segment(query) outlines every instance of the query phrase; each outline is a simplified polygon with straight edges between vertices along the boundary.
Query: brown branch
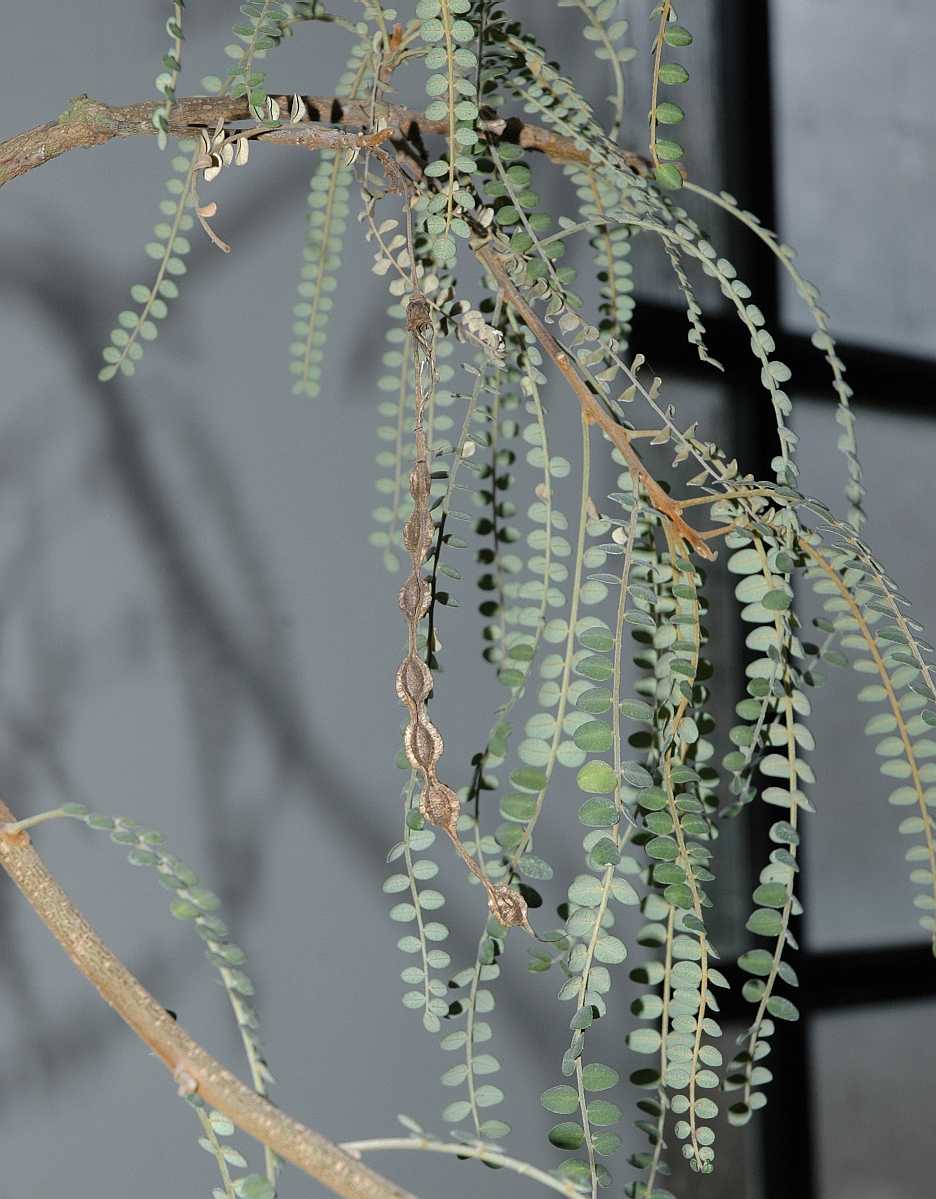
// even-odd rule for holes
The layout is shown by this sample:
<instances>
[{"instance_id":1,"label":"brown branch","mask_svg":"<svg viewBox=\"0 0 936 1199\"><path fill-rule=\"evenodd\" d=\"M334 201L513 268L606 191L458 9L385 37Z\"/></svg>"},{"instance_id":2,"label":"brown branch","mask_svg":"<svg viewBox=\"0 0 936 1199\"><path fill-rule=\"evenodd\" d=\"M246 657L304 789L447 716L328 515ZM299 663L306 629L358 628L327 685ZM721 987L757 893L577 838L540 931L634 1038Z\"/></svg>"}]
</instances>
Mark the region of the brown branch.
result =
<instances>
[{"instance_id":1,"label":"brown branch","mask_svg":"<svg viewBox=\"0 0 936 1199\"><path fill-rule=\"evenodd\" d=\"M699 556L713 561L716 556L701 535L687 523L682 515L679 502L669 497L644 464L631 442L629 431L617 422L605 410L579 373L573 362L532 307L528 304L510 278L503 262L489 242L476 249L476 256L495 278L506 301L513 306L576 394L586 419L599 427L626 459L631 470L645 489L649 503L672 526L675 533L687 541Z\"/></svg>"},{"instance_id":2,"label":"brown branch","mask_svg":"<svg viewBox=\"0 0 936 1199\"><path fill-rule=\"evenodd\" d=\"M206 1104L227 1116L235 1125L345 1199L415 1199L410 1193L378 1174L334 1144L281 1111L242 1082L196 1043L149 993L109 949L63 891L32 846L28 833L4 834L2 824L16 819L0 800L0 863L78 968L97 989L102 997L168 1068L182 1094L196 1093Z\"/></svg>"},{"instance_id":3,"label":"brown branch","mask_svg":"<svg viewBox=\"0 0 936 1199\"><path fill-rule=\"evenodd\" d=\"M56 119L0 142L0 186L72 149L93 147L118 138L156 134L151 118L159 102L145 102L115 107L82 95L73 99L63 113ZM193 97L174 100L170 113L169 131L180 138L205 128L253 119L245 100L226 97ZM514 118L480 122L492 136L544 154L557 163L589 162L588 154L570 140L541 127ZM287 129L297 130L317 125L349 126L370 129L372 117L370 100L352 101L329 96L303 96L309 119ZM428 121L421 112L396 105L376 103L373 117L386 121L394 136L406 140L416 133L445 134L446 121ZM293 140L312 147L329 143L317 140L311 131L304 137L297 136ZM645 172L648 164L637 154L625 155L633 168ZM291 95L274 96L284 113L289 111ZM271 137L272 132L258 135L263 140L284 140Z\"/></svg>"}]
</instances>

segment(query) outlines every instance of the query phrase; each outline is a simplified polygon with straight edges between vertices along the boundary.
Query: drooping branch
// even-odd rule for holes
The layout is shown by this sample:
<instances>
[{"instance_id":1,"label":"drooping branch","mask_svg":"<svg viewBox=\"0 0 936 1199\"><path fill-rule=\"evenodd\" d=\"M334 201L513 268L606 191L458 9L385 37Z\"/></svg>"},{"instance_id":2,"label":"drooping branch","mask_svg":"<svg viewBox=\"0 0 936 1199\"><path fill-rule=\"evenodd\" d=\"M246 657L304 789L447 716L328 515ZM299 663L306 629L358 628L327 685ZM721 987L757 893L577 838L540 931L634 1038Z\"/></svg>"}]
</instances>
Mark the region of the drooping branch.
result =
<instances>
[{"instance_id":1,"label":"drooping branch","mask_svg":"<svg viewBox=\"0 0 936 1199\"><path fill-rule=\"evenodd\" d=\"M373 1171L327 1139L288 1116L241 1081L192 1039L108 948L51 875L25 832L5 834L2 826L15 820L13 812L0 800L0 863L75 964L101 995L169 1070L182 1094L197 1094L206 1104L227 1116L235 1125L345 1199L415 1199L407 1191Z\"/></svg>"},{"instance_id":2,"label":"drooping branch","mask_svg":"<svg viewBox=\"0 0 936 1199\"><path fill-rule=\"evenodd\" d=\"M510 278L504 264L489 242L476 249L477 257L494 277L505 300L514 308L571 387L578 399L586 419L598 426L626 459L631 470L646 492L649 503L702 558L713 560L716 556L700 533L688 525L681 512L680 504L666 493L645 465L632 444L629 431L606 412L576 368L575 364L531 306L523 297Z\"/></svg>"},{"instance_id":3,"label":"drooping branch","mask_svg":"<svg viewBox=\"0 0 936 1199\"><path fill-rule=\"evenodd\" d=\"M94 147L115 139L139 136L156 136L152 118L158 102L144 102L116 107L82 95L73 99L57 119L15 135L0 144L0 186L72 149ZM447 122L427 120L421 112L397 105L377 103L373 111L370 102L309 95L300 97L304 104L304 120L289 128L296 131L298 141L313 148L335 143L317 139L316 129L323 133L329 125L370 129L372 118L386 123L395 136L408 140L412 135L445 133ZM175 99L170 113L169 132L178 137L190 136L199 129L254 119L245 100L226 97L192 97ZM588 162L588 155L571 140L516 118L482 121L480 126L494 137L540 152L559 163ZM638 154L627 154L627 159L635 169L645 173L648 164ZM273 96L284 112L289 112L292 95ZM256 134L259 139L283 140L272 132Z\"/></svg>"}]
</instances>

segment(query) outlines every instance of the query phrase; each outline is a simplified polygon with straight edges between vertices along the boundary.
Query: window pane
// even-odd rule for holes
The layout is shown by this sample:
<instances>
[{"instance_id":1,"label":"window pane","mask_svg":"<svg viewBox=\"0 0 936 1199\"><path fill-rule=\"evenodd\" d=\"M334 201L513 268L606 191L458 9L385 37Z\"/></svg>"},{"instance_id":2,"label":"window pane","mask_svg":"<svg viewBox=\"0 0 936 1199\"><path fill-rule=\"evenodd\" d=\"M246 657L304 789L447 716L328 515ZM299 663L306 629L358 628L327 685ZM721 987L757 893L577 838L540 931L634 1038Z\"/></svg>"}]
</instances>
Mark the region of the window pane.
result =
<instances>
[{"instance_id":1,"label":"window pane","mask_svg":"<svg viewBox=\"0 0 936 1199\"><path fill-rule=\"evenodd\" d=\"M811 794L818 811L806 819L804 854L806 864L807 926L810 943L818 947L910 941L925 935L918 927L909 878L910 865L903 860L909 839L898 834L898 824L907 811L889 806L885 798L894 787L881 774L873 740L862 735L863 724L881 708L855 702L857 690L867 678L854 672L823 666L828 685L813 694L813 727L818 747L812 757L818 781ZM936 556L932 551L932 463L936 448L936 425L918 419L862 409L859 422L859 445L865 447L864 463L870 518L866 538L913 606L913 615L932 630L936 621ZM837 431L832 403L797 401L796 429L800 437L801 488L839 509L844 470L833 446ZM816 596L804 587L800 589L801 614L809 620L820 610Z\"/></svg>"},{"instance_id":2,"label":"window pane","mask_svg":"<svg viewBox=\"0 0 936 1199\"><path fill-rule=\"evenodd\" d=\"M936 342L936 310L931 302L936 263L936 242L929 234L932 207L930 183L936 158L936 133L931 116L936 97L936 75L931 66L936 40L936 25L930 0L905 0L899 5L787 0L771 6L776 87L776 126L780 221L783 237L795 247L808 275L821 289L835 327L842 337L919 351L931 350ZM809 316L791 287L784 288L784 317L797 328L809 328Z\"/></svg>"},{"instance_id":3,"label":"window pane","mask_svg":"<svg viewBox=\"0 0 936 1199\"><path fill-rule=\"evenodd\" d=\"M818 1125L819 1193L822 1199L915 1199L932 1192L933 1110L932 1048L936 1004L926 1003L818 1017L814 1026L814 1081Z\"/></svg>"}]
</instances>

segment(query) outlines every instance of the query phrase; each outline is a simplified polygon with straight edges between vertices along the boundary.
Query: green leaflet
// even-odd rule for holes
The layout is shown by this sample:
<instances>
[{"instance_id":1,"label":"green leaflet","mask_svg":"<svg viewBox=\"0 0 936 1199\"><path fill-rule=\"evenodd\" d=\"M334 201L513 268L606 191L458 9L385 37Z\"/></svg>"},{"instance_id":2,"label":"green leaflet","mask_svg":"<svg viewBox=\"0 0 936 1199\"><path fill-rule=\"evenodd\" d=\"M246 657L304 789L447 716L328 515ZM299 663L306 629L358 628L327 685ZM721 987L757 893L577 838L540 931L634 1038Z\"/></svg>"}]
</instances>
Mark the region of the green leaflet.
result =
<instances>
[{"instance_id":1,"label":"green leaflet","mask_svg":"<svg viewBox=\"0 0 936 1199\"><path fill-rule=\"evenodd\" d=\"M627 526L607 520L592 521L587 529L592 540L604 539L613 531L622 533L622 540L591 546L584 556L592 567L605 566L609 549L624 549L616 580L617 594L595 593L596 602L613 598L614 626L594 615L578 619L575 631L580 648L573 658L575 672L587 680L600 678L611 681L611 721L589 720L587 715L570 718L579 754L563 764L578 765L576 782L583 794L608 794L612 798L602 801L610 816L600 821L580 808L580 821L600 826L583 837L585 859L591 873L579 875L568 887L568 916L559 946L565 979L558 998L575 1004L571 1022L572 1038L562 1060L562 1073L576 1084L551 1088L540 1099L548 1111L570 1114L577 1111L581 1123L558 1124L548 1133L552 1145L573 1152L585 1145L586 1157L566 1160L561 1168L566 1177L586 1177L592 1185L610 1185L611 1173L596 1157L612 1154L622 1141L617 1134L599 1131L619 1121L620 1109L613 1103L591 1100L588 1092L610 1090L618 1081L617 1071L599 1062L583 1062L588 1028L607 1013L606 996L612 987L613 975L607 966L620 965L627 957L626 945L613 933L615 904L636 905L639 897L627 876L636 872L636 860L621 851L630 838L633 825L622 828L627 790L622 784L622 743L620 714L622 638L639 508L632 500ZM589 752L611 753L611 759L588 756ZM579 738L582 729L591 729L591 736Z\"/></svg>"},{"instance_id":2,"label":"green leaflet","mask_svg":"<svg viewBox=\"0 0 936 1199\"><path fill-rule=\"evenodd\" d=\"M181 66L183 34L183 20L184 0L173 0L171 14L166 23L166 31L173 40L162 60L163 71L155 78L155 89L164 97L165 102L153 111L152 122L157 132L157 139L160 150L164 150L168 146L169 124L169 117Z\"/></svg>"},{"instance_id":3,"label":"green leaflet","mask_svg":"<svg viewBox=\"0 0 936 1199\"><path fill-rule=\"evenodd\" d=\"M543 61L534 45L513 37L510 44L523 55L534 82L511 81L516 95L525 101L525 108L556 127L589 154L595 171L614 187L623 188L628 201L627 208L608 209L598 220L653 232L661 239L685 298L690 324L689 338L702 359L720 368L705 346L701 311L680 261L680 253L696 261L706 275L714 278L750 335L752 352L761 364L761 380L773 403L781 450L773 465L780 483L793 484L797 474L793 454L797 440L787 421L792 402L782 386L791 376L785 363L772 359L773 340L764 328L764 317L755 304L749 303L751 291L738 277L732 264L720 256L685 210L677 209L638 175L616 147L601 132L589 107L570 82ZM594 351L594 362L586 361L589 366L610 355L608 345ZM595 217L580 225L564 226L563 238L578 228L594 226ZM537 249L540 256L549 254L553 238L545 238ZM560 311L565 299L556 293L551 311ZM527 247L511 245L509 249L522 251ZM599 341L597 329L592 340Z\"/></svg>"},{"instance_id":4,"label":"green leaflet","mask_svg":"<svg viewBox=\"0 0 936 1199\"><path fill-rule=\"evenodd\" d=\"M535 734L526 738L526 755L536 751L542 765L522 767L511 773L511 781L536 797L532 814L523 824L497 830L499 841L509 832L510 844L504 844L509 872L530 873L534 877L545 877L538 859L529 860L532 838L555 767L565 752L565 736L570 730L567 724L567 713L581 689L573 680L575 637L579 610L583 603L582 592L588 497L590 450L588 428L582 421L582 475L577 532L567 613L562 623L545 630L548 641L558 637L558 651L542 657L539 664L540 686L537 697L539 708L551 718L527 731ZM556 531L562 524L558 513L553 512L548 543L549 553L561 561L573 551L566 538ZM530 535L530 548L547 548L541 530L534 529ZM543 446L533 446L531 462L539 465ZM574 744L570 747L574 754L578 752ZM565 603L559 591L556 598Z\"/></svg>"},{"instance_id":5,"label":"green leaflet","mask_svg":"<svg viewBox=\"0 0 936 1199\"><path fill-rule=\"evenodd\" d=\"M432 915L444 905L444 896L436 888L419 885L435 879L439 869L436 862L425 854L435 843L435 832L423 826L417 803L417 777L412 771L403 793L404 823L403 839L388 852L388 863L400 862L403 868L385 878L383 890L391 898L390 919L399 924L413 926L399 938L397 945L410 961L401 974L402 980L409 988L402 997L403 1007L420 1012L423 1025L429 1032L438 1033L449 1010L445 984L432 972L445 970L450 964L450 956L441 946L448 937L449 927Z\"/></svg>"},{"instance_id":6,"label":"green leaflet","mask_svg":"<svg viewBox=\"0 0 936 1199\"><path fill-rule=\"evenodd\" d=\"M495 1007L494 992L484 985L495 982L501 973L497 960L504 950L503 930L493 920L481 935L474 964L451 978L450 987L464 992L451 1001L446 1028L456 1029L442 1036L441 1046L457 1061L442 1074L442 1083L457 1093L464 1089L465 1097L448 1101L441 1115L447 1123L456 1124L469 1120L474 1137L499 1141L510 1133L510 1125L490 1110L504 1102L504 1093L493 1080L502 1067L499 1061L490 1051L491 1026L487 1018ZM465 1025L459 1028L463 1016Z\"/></svg>"},{"instance_id":7,"label":"green leaflet","mask_svg":"<svg viewBox=\"0 0 936 1199\"><path fill-rule=\"evenodd\" d=\"M731 729L731 739L738 748L726 757L724 764L733 774L732 789L740 805L750 801L755 792L754 765L762 774L761 799L786 809L787 819L774 826L782 846L772 851L753 896L755 907L746 924L749 933L768 939L768 949L754 948L740 955L739 967L752 976L743 987L744 998L757 1006L750 1028L737 1039L741 1050L726 1070L725 1091L739 1091L729 1109L729 1121L743 1126L767 1100L760 1086L770 1080L770 1072L757 1065L769 1052L774 1023L770 1018L796 1019L796 1008L787 997L776 994L778 980L796 987L796 974L781 956L792 937L789 919L801 911L794 893L800 809L813 810L800 784L807 779L807 768L800 754L813 743L800 722L810 713L809 701L805 695L802 668L803 650L796 635L798 624L788 602L771 601L771 597L784 597L789 590L789 571L799 558L790 552L792 533L782 539L742 533L725 538L732 551L727 568L740 578L735 594L744 605L741 617L753 626L746 644L764 655L749 666L749 698L738 705L739 714L749 722Z\"/></svg>"},{"instance_id":8,"label":"green leaflet","mask_svg":"<svg viewBox=\"0 0 936 1199\"><path fill-rule=\"evenodd\" d=\"M471 12L471 0L418 0L416 14L420 21L420 36L428 48L424 61L430 74L425 85L430 101L426 109L426 119L443 122L448 155L437 159L426 168L426 176L439 181L439 190L433 197L421 201L424 225L433 255L442 263L449 263L457 256L456 238L468 238L470 229L462 214L474 206L471 176L475 170L474 156L478 138L475 126L478 115L477 99L471 73L477 71L478 61L472 46L476 38L476 29Z\"/></svg>"},{"instance_id":9,"label":"green leaflet","mask_svg":"<svg viewBox=\"0 0 936 1199\"><path fill-rule=\"evenodd\" d=\"M609 132L610 139L617 141L620 132L624 107L624 80L623 65L635 58L637 52L634 48L621 46L620 42L628 28L628 21L618 18L620 9L617 0L558 0L558 7L574 7L582 12L585 23L582 35L593 44L595 57L601 61L607 63L613 79L614 93L609 99L612 105L612 120Z\"/></svg>"},{"instance_id":10,"label":"green leaflet","mask_svg":"<svg viewBox=\"0 0 936 1199\"><path fill-rule=\"evenodd\" d=\"M291 392L315 398L320 390L323 358L346 230L352 172L343 154L321 150L310 185L303 256L297 300L292 309L294 319L290 372L296 376ZM370 61L368 45L360 41L353 48L346 68L339 81L336 95L353 101L364 95L369 82Z\"/></svg>"},{"instance_id":11,"label":"green leaflet","mask_svg":"<svg viewBox=\"0 0 936 1199\"><path fill-rule=\"evenodd\" d=\"M482 598L478 609L486 621L482 631L484 658L497 666L499 681L512 688L522 682L535 651L532 637L514 638L507 644L507 622L510 616L507 593L511 580L521 574L524 560L510 548L519 542L521 533L511 521L515 511L513 497L515 451L512 447L519 431L517 416L520 405L518 390L521 377L517 369L498 365L489 369L482 354L477 377L488 398L486 403L476 405L471 439L475 449L471 452L480 484L474 500L482 513L473 525L479 542L476 556L482 570L476 582ZM501 317L501 328L506 329L506 319Z\"/></svg>"},{"instance_id":12,"label":"green leaflet","mask_svg":"<svg viewBox=\"0 0 936 1199\"><path fill-rule=\"evenodd\" d=\"M676 163L683 155L682 147L670 138L662 138L659 133L659 126L667 127L680 123L685 117L684 109L672 99L660 99L660 85L678 86L688 81L689 73L682 64L663 60L664 49L684 48L692 43L692 36L685 27L677 23L670 0L663 0L652 13L659 21L652 48L653 60L650 112L650 151L656 181L662 187L675 190L682 186L683 176Z\"/></svg>"},{"instance_id":13,"label":"green leaflet","mask_svg":"<svg viewBox=\"0 0 936 1199\"><path fill-rule=\"evenodd\" d=\"M158 335L157 321L164 319L168 312L167 301L178 297L177 279L186 273L184 258L192 248L186 235L195 222L189 211L195 196L195 163L201 152L193 141L178 142L179 154L172 158L173 173L165 184L167 195L160 203L161 220L154 228L154 239L145 246L147 256L158 263L152 283L133 285L130 290L131 298L140 308L121 311L110 335L110 344L101 351L105 364L98 372L98 378L106 383L118 374L132 376L143 353L143 343L155 340Z\"/></svg>"},{"instance_id":14,"label":"green leaflet","mask_svg":"<svg viewBox=\"0 0 936 1199\"><path fill-rule=\"evenodd\" d=\"M221 88L232 97L246 97L258 121L269 120L268 105L268 94L265 87L265 73L256 69L256 62L265 58L267 52L279 44L286 35L293 18L276 0L254 0L241 6L241 14L246 19L232 28L237 41L225 46L225 54L234 62Z\"/></svg>"},{"instance_id":15,"label":"green leaflet","mask_svg":"<svg viewBox=\"0 0 936 1199\"><path fill-rule=\"evenodd\" d=\"M659 950L659 956L631 970L632 981L654 988L631 1006L641 1023L627 1038L629 1048L647 1061L631 1078L656 1089L656 1097L641 1102L650 1119L637 1122L649 1139L649 1148L636 1154L633 1163L646 1172L638 1193L652 1193L666 1165L662 1155L669 1112L682 1117L672 1127L690 1164L706 1173L711 1168L713 1133L702 1122L714 1115L710 1100L697 1090L709 1082L709 1065L721 1059L710 1039L721 1035L717 1023L699 1008L710 987L725 983L715 968L702 914L708 900L703 884L713 877L707 868L708 811L713 805L717 777L711 767L710 718L702 714L708 693L702 680L710 671L701 657L700 584L705 580L681 558L670 560L656 547L652 522L646 523L637 542L641 569L631 590L649 622L632 628L637 648L635 663L644 673L638 690L644 698L627 704L631 719L652 719L641 786L636 795L645 828L634 835L652 861L648 875L654 885L641 904L647 922L637 937L641 945ZM630 480L626 473L621 476L618 502L623 502ZM684 722L692 724L691 736L681 735ZM689 672L675 669L683 661Z\"/></svg>"},{"instance_id":16,"label":"green leaflet","mask_svg":"<svg viewBox=\"0 0 936 1199\"><path fill-rule=\"evenodd\" d=\"M855 420L849 403L854 390L844 380L845 367L837 352L835 342L830 331L828 314L821 308L819 290L801 274L794 262L793 249L780 243L775 233L762 226L754 214L740 208L734 196L724 191L717 194L689 181L686 186L733 216L749 228L772 252L792 280L797 291L812 315L816 328L812 336L812 344L824 354L832 374L837 403L836 421L842 431L836 445L846 458L849 478L845 493L849 504L849 521L859 533L864 525L863 499L865 494L855 432Z\"/></svg>"},{"instance_id":17,"label":"green leaflet","mask_svg":"<svg viewBox=\"0 0 936 1199\"><path fill-rule=\"evenodd\" d=\"M507 717L525 690L529 671L547 627L545 617L550 605L564 604L562 592L550 584L551 540L554 527L566 524L549 489L531 506L528 518L543 535L542 544L536 539L525 572L512 573L504 582L502 604L504 657L500 660L498 678L508 689L508 698L497 710L498 717L483 751L473 759L474 776L465 798L465 809L476 810L483 795L486 807L499 787L498 777L493 773L506 759L511 728ZM450 1008L450 1018L456 1022L464 1015L464 1029L443 1036L442 1046L462 1059L443 1074L443 1085L465 1088L466 1097L447 1104L442 1116L455 1124L469 1120L477 1137L498 1139L509 1134L510 1125L482 1109L500 1104L504 1094L489 1081L481 1087L479 1077L497 1074L501 1064L486 1048L492 1033L488 1017L496 1002L493 990L481 985L495 982L500 972L497 962L505 947L504 931L491 920L480 937L475 963L454 977L455 983L468 989ZM499 827L496 838L482 836L472 816L465 819L466 833L473 828L477 855L490 879L501 882L513 873L507 854L519 845L510 828L522 836L519 826L535 821L538 803L536 794L516 790L501 797L501 814L509 823ZM506 329L509 353L505 371L508 382L527 396L526 410L531 419L524 429L526 443L542 450L548 445L539 392L539 353L513 320ZM551 728L546 712L527 721L528 741ZM480 502L489 506L496 500L488 486L479 492ZM533 858L525 853L517 863L528 878ZM478 418L488 424L500 414L489 409L478 411ZM548 469L535 458L545 484L549 480ZM494 549L502 543L495 537Z\"/></svg>"},{"instance_id":18,"label":"green leaflet","mask_svg":"<svg viewBox=\"0 0 936 1199\"><path fill-rule=\"evenodd\" d=\"M622 349L626 348L634 306L633 296L632 267L629 261L631 238L630 230L626 226L613 224L606 219L608 211L621 206L622 189L614 185L607 175L591 170L567 168L567 173L576 187L579 200L579 212L583 221L595 223L596 229L591 241L599 286L600 333L615 340Z\"/></svg>"},{"instance_id":19,"label":"green leaflet","mask_svg":"<svg viewBox=\"0 0 936 1199\"><path fill-rule=\"evenodd\" d=\"M393 574L399 573L402 528L412 509L412 500L408 490L408 474L407 463L411 460L413 449L411 428L415 413L412 372L412 347L410 338L402 326L403 310L398 304L388 310L393 322L384 334L387 346L382 355L382 364L387 371L378 378L378 387L385 396L378 404L378 413L382 420L376 430L380 445L375 459L379 472L374 484L383 502L371 513L377 526L368 536L369 543L380 550L385 568Z\"/></svg>"},{"instance_id":20,"label":"green leaflet","mask_svg":"<svg viewBox=\"0 0 936 1199\"><path fill-rule=\"evenodd\" d=\"M352 173L345 165L342 157L331 152L323 152L310 186L307 228L297 302L293 306L293 340L290 345L290 372L296 376L291 392L314 398L319 394L328 323L333 305L332 293L336 285L344 234L347 223L348 199Z\"/></svg>"},{"instance_id":21,"label":"green leaflet","mask_svg":"<svg viewBox=\"0 0 936 1199\"><path fill-rule=\"evenodd\" d=\"M514 251L525 253L536 246L537 254L526 262L525 280L528 284L552 274L564 285L570 284L576 276L573 268L554 265L564 253L565 247L561 239L551 238L548 250L539 247L540 235L552 227L552 217L540 209L540 196L531 186L532 178L529 166L524 162L521 149L506 143L495 149L493 142L489 142L484 156L478 159L478 167L485 177L485 200L493 206L493 226L510 236L510 246ZM566 299L572 304L580 303L572 292Z\"/></svg>"},{"instance_id":22,"label":"green leaflet","mask_svg":"<svg viewBox=\"0 0 936 1199\"><path fill-rule=\"evenodd\" d=\"M839 545L803 545L811 567L807 573L824 595L826 582L833 585L832 597L823 602L844 649L853 650L852 663L857 672L876 675L881 686L872 693L867 687L860 698L880 700L893 723L871 724L868 735L878 737L878 751L887 750L880 768L892 805L916 811L900 821L899 833L915 840L904 856L912 866L911 881L922 889L914 896L914 904L923 914L918 921L930 937L936 955L936 822L933 815L936 771L927 760L933 747L930 731L936 721L932 705L936 696L929 660L933 651L918 635L916 622L906 614L903 598L864 545L847 526L836 525ZM841 606L836 597L846 600Z\"/></svg>"}]
</instances>

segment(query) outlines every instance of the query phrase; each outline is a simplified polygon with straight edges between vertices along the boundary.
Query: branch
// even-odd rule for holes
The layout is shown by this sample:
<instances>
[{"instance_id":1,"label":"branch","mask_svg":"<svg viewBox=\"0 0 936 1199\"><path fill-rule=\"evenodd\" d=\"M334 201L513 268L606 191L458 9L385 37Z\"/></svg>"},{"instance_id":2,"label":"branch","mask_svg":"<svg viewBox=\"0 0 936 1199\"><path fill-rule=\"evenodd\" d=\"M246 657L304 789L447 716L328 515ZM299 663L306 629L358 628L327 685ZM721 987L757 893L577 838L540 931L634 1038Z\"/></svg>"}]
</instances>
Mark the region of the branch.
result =
<instances>
[{"instance_id":1,"label":"branch","mask_svg":"<svg viewBox=\"0 0 936 1199\"><path fill-rule=\"evenodd\" d=\"M476 256L495 278L506 301L514 308L567 381L578 398L586 419L599 427L625 458L632 472L646 491L648 502L701 557L707 560L715 560L715 555L700 533L687 524L681 512L681 504L667 494L647 468L632 445L630 432L608 414L578 372L573 362L531 306L524 299L510 278L502 261L489 242L476 249Z\"/></svg>"},{"instance_id":2,"label":"branch","mask_svg":"<svg viewBox=\"0 0 936 1199\"><path fill-rule=\"evenodd\" d=\"M145 102L115 107L82 95L73 99L63 113L56 119L0 142L0 186L72 149L93 147L118 138L156 135L152 117L158 102ZM174 100L170 113L169 132L178 137L190 136L199 129L254 119L245 100L226 97L191 97ZM481 121L481 125L492 137L543 153L557 163L589 162L588 154L569 139L516 118ZM337 97L302 96L308 118L297 125L299 129L325 124L370 129L372 117L372 102L341 100ZM429 121L421 112L396 105L377 103L373 108L373 118L386 121L395 136L407 140L416 133L442 134L448 130L445 120ZM644 174L648 164L638 154L625 154L630 166ZM310 130L306 136L292 139L309 146L323 145ZM291 95L274 96L284 113L290 111ZM257 135L260 140L283 140L270 136L286 128L296 130L295 124Z\"/></svg>"},{"instance_id":3,"label":"branch","mask_svg":"<svg viewBox=\"0 0 936 1199\"><path fill-rule=\"evenodd\" d=\"M205 1103L226 1115L235 1125L345 1199L415 1199L408 1192L373 1171L327 1139L285 1114L242 1082L195 1042L150 994L106 946L51 875L25 833L6 834L2 824L15 821L12 811L0 800L0 863L78 968L118 1014L168 1068L182 1095L196 1093Z\"/></svg>"}]
</instances>

